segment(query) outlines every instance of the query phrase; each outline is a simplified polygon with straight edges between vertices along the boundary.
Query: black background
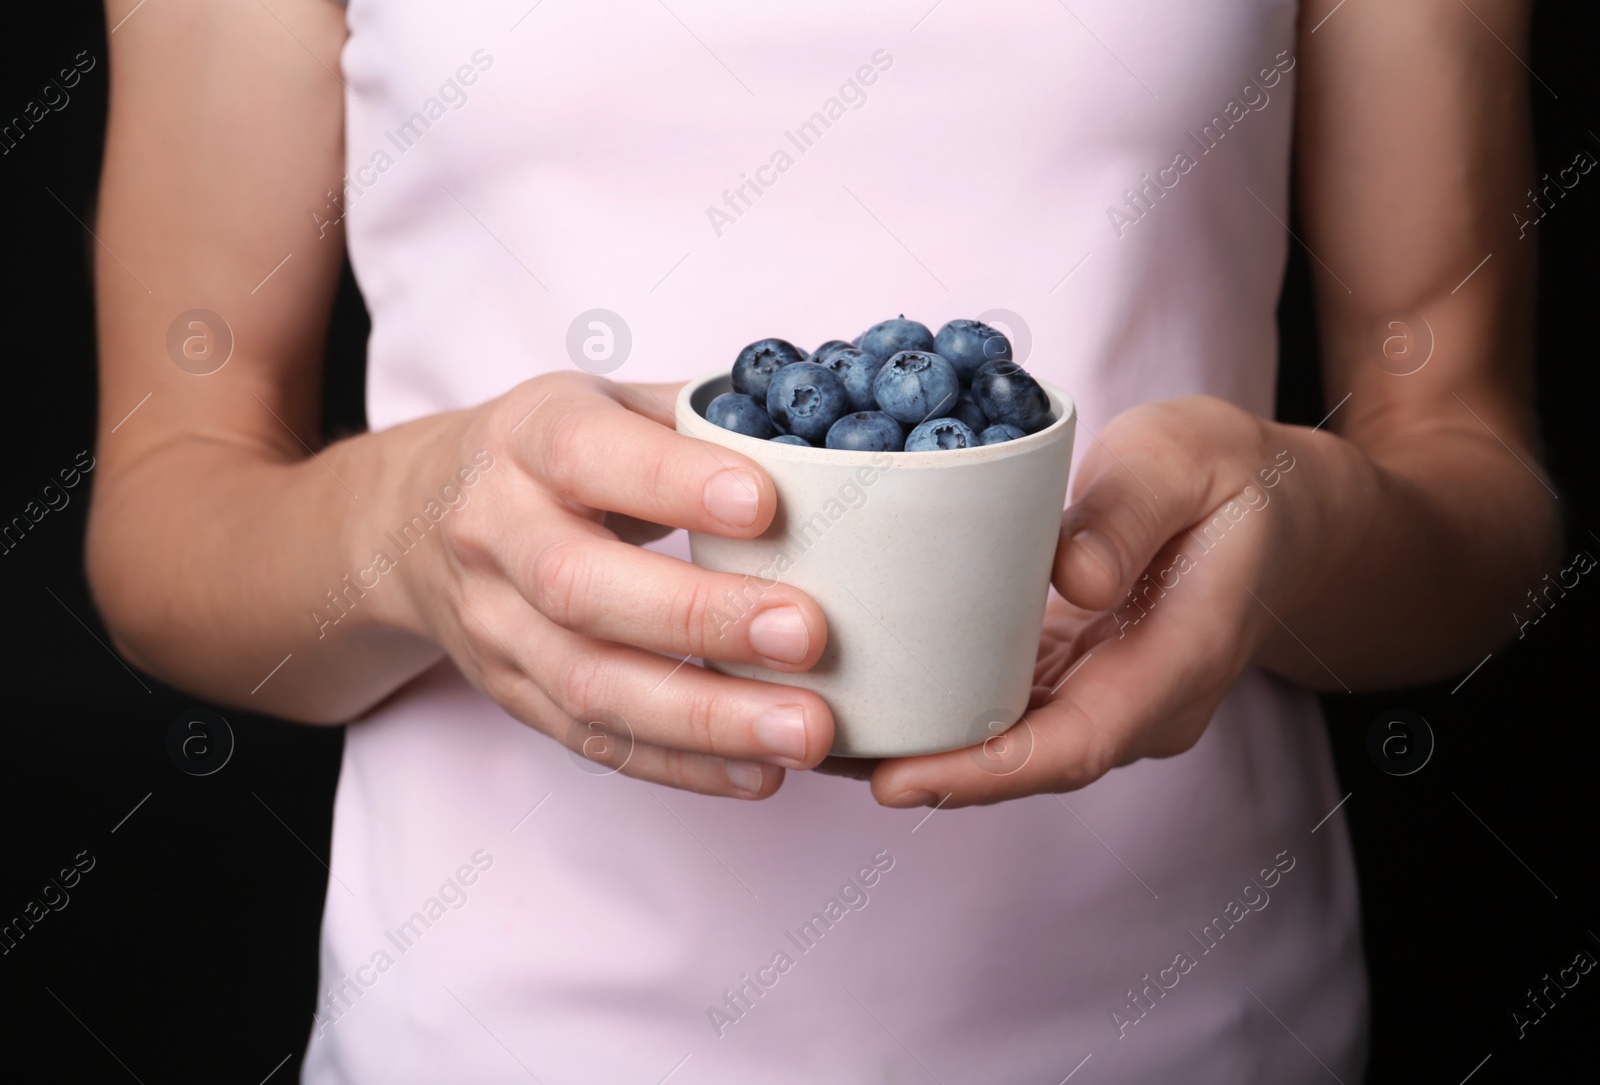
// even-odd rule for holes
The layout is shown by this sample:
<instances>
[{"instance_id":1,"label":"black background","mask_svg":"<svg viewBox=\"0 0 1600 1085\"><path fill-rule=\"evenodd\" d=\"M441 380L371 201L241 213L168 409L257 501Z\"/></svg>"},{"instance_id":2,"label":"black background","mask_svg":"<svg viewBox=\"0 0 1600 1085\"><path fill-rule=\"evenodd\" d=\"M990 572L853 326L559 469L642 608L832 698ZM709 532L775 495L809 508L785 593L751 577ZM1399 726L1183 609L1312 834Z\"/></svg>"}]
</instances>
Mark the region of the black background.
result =
<instances>
[{"instance_id":1,"label":"black background","mask_svg":"<svg viewBox=\"0 0 1600 1085\"><path fill-rule=\"evenodd\" d=\"M85 589L81 545L88 486L78 486L67 509L51 513L0 561L0 613L5 616L0 922L12 916L82 850L95 859L61 911L49 913L0 963L0 1064L8 1081L293 1080L312 1021L317 940L341 734L226 710L237 746L225 768L207 777L181 772L166 752L168 725L196 702L124 667L109 651ZM1325 700L1349 822L1357 849L1373 1001L1372 1082L1459 1082L1487 1056L1474 1083L1593 1077L1600 972L1590 973L1520 1040L1510 1018L1526 991L1584 949L1600 955L1600 902L1592 869L1600 850L1600 805L1592 784L1600 746L1592 710L1600 589L1584 578L1524 639L1501 648L1465 683ZM0 423L0 521L17 514L81 449L93 449L94 341L88 259L95 242L73 216L91 222L106 108L105 22L97 4L12 5L1 41L0 110L8 118L81 49L100 59L70 99L0 160L0 230L5 231L4 408ZM1596 241L1600 241L1600 173L1564 198L1540 226L1539 401L1547 454L1569 528L1566 553L1600 551L1592 365ZM1578 150L1600 155L1600 82L1594 78L1597 15L1591 5L1540 3L1528 65L1550 89L1532 83L1540 173L1567 165ZM1284 289L1279 417L1309 424L1323 417L1303 253L1296 250ZM330 338L325 429L330 435L361 428L365 311L347 274ZM1398 707L1430 720L1437 748L1422 771L1403 777L1381 772L1366 752L1369 723ZM1423 617L1398 607L1372 615L1373 623L1409 624Z\"/></svg>"}]
</instances>

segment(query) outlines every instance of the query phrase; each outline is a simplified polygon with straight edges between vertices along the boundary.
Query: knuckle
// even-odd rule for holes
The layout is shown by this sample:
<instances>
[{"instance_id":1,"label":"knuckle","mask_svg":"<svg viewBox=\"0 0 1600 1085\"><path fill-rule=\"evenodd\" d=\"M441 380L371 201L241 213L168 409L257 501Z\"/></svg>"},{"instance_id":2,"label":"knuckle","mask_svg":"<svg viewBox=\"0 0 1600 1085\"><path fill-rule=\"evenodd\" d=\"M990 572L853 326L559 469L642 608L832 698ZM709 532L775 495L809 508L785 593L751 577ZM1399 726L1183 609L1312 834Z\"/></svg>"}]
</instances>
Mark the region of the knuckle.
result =
<instances>
[{"instance_id":1,"label":"knuckle","mask_svg":"<svg viewBox=\"0 0 1600 1085\"><path fill-rule=\"evenodd\" d=\"M614 674L611 664L601 653L581 650L572 655L561 672L557 690L563 708L573 717L580 717L604 706L610 698L614 684Z\"/></svg>"},{"instance_id":2,"label":"knuckle","mask_svg":"<svg viewBox=\"0 0 1600 1085\"><path fill-rule=\"evenodd\" d=\"M1118 764L1118 752L1110 741L1103 735L1098 735L1086 743L1080 777L1075 786L1081 787L1100 779L1112 770Z\"/></svg>"},{"instance_id":3,"label":"knuckle","mask_svg":"<svg viewBox=\"0 0 1600 1085\"><path fill-rule=\"evenodd\" d=\"M579 539L561 539L547 544L534 556L529 576L534 607L561 627L570 628L572 623L584 610L582 604L593 584L593 570L587 547Z\"/></svg>"},{"instance_id":4,"label":"knuckle","mask_svg":"<svg viewBox=\"0 0 1600 1085\"><path fill-rule=\"evenodd\" d=\"M714 753L720 750L717 701L715 697L696 691L688 695L681 703L679 713L686 747L694 750Z\"/></svg>"},{"instance_id":5,"label":"knuckle","mask_svg":"<svg viewBox=\"0 0 1600 1085\"><path fill-rule=\"evenodd\" d=\"M453 564L459 568L492 568L496 563L497 550L491 528L491 517L485 512L482 501L469 501L441 521L438 526L442 549L450 556Z\"/></svg>"},{"instance_id":6,"label":"knuckle","mask_svg":"<svg viewBox=\"0 0 1600 1085\"><path fill-rule=\"evenodd\" d=\"M553 413L538 430L536 453L537 470L549 486L557 492L567 496L574 493L585 469L588 431L593 422L586 411L564 410Z\"/></svg>"},{"instance_id":7,"label":"knuckle","mask_svg":"<svg viewBox=\"0 0 1600 1085\"><path fill-rule=\"evenodd\" d=\"M703 790L697 784L694 766L698 759L695 755L672 749L664 749L659 772L663 783L680 790L691 791Z\"/></svg>"},{"instance_id":8,"label":"knuckle","mask_svg":"<svg viewBox=\"0 0 1600 1085\"><path fill-rule=\"evenodd\" d=\"M666 620L668 631L676 644L698 655L703 655L712 638L707 632L716 624L718 613L713 583L703 576L692 576L679 586L667 608Z\"/></svg>"}]
</instances>

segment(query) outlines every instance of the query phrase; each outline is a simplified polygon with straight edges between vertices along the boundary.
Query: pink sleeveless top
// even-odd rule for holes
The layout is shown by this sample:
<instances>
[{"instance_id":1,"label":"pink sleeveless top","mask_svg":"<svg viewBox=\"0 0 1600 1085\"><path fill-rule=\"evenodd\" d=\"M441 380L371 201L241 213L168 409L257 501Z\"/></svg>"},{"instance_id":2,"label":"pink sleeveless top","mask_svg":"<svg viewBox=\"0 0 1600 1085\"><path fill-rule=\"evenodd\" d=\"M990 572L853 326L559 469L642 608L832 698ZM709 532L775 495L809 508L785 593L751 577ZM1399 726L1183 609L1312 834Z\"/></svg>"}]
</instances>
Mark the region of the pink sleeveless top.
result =
<instances>
[{"instance_id":1,"label":"pink sleeveless top","mask_svg":"<svg viewBox=\"0 0 1600 1085\"><path fill-rule=\"evenodd\" d=\"M1076 0L1066 3L781 3L351 0L345 53L348 247L372 316L367 405L374 429L481 402L539 373L570 367L568 327L593 308L621 315L632 342L615 380L687 379L727 366L744 342L779 334L809 349L901 311L931 324L1001 309L1029 369L1071 392L1088 431L1138 402L1205 392L1270 415L1275 373L1274 313L1285 257L1296 6L1271 0ZM512 720L443 663L349 727L337 797L318 1002L304 1075L306 1082L956 1083L1271 1083L1361 1079L1367 1016L1353 859L1335 787L1322 719L1312 695L1252 669L1241 676L1193 751L1120 769L1082 791L960 811L882 810L862 783L798 771L765 803L708 798L582 769L562 746Z\"/></svg>"}]
</instances>

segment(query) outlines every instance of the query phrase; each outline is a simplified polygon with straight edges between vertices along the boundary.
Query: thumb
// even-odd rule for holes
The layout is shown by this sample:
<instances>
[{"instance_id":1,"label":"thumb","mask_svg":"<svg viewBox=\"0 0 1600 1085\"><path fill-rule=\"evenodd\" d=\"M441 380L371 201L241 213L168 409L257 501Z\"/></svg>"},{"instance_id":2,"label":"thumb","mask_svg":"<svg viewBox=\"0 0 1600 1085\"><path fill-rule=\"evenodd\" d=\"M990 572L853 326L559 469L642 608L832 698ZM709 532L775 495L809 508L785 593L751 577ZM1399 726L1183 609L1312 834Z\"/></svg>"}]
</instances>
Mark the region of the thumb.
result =
<instances>
[{"instance_id":1,"label":"thumb","mask_svg":"<svg viewBox=\"0 0 1600 1085\"><path fill-rule=\"evenodd\" d=\"M1250 483L1249 466L1259 454L1261 421L1234 405L1205 396L1134 407L1115 418L1084 456L1074 484L1075 499L1064 514L1053 574L1055 587L1066 600L1087 610L1106 611L1116 607L1165 543L1179 533L1193 527Z\"/></svg>"}]
</instances>

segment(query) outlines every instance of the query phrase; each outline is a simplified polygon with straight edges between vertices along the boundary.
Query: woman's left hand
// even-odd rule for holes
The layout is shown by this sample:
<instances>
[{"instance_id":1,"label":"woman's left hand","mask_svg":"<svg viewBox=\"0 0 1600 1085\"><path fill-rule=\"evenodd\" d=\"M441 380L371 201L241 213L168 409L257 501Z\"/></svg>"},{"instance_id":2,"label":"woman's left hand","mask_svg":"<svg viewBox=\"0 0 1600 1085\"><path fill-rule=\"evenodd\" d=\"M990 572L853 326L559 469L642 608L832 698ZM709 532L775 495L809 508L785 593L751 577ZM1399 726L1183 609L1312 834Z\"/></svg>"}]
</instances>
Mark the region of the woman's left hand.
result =
<instances>
[{"instance_id":1,"label":"woman's left hand","mask_svg":"<svg viewBox=\"0 0 1600 1085\"><path fill-rule=\"evenodd\" d=\"M1286 611L1305 572L1309 473L1289 449L1338 439L1266 421L1218 398L1192 397L1137 406L1115 418L1084 452L1055 560L1052 592L1043 627L1030 710L1013 728L979 746L935 755L882 760L871 773L872 792L884 805L958 807L1084 787L1112 769L1145 757L1171 757L1193 747L1231 685Z\"/></svg>"}]
</instances>

